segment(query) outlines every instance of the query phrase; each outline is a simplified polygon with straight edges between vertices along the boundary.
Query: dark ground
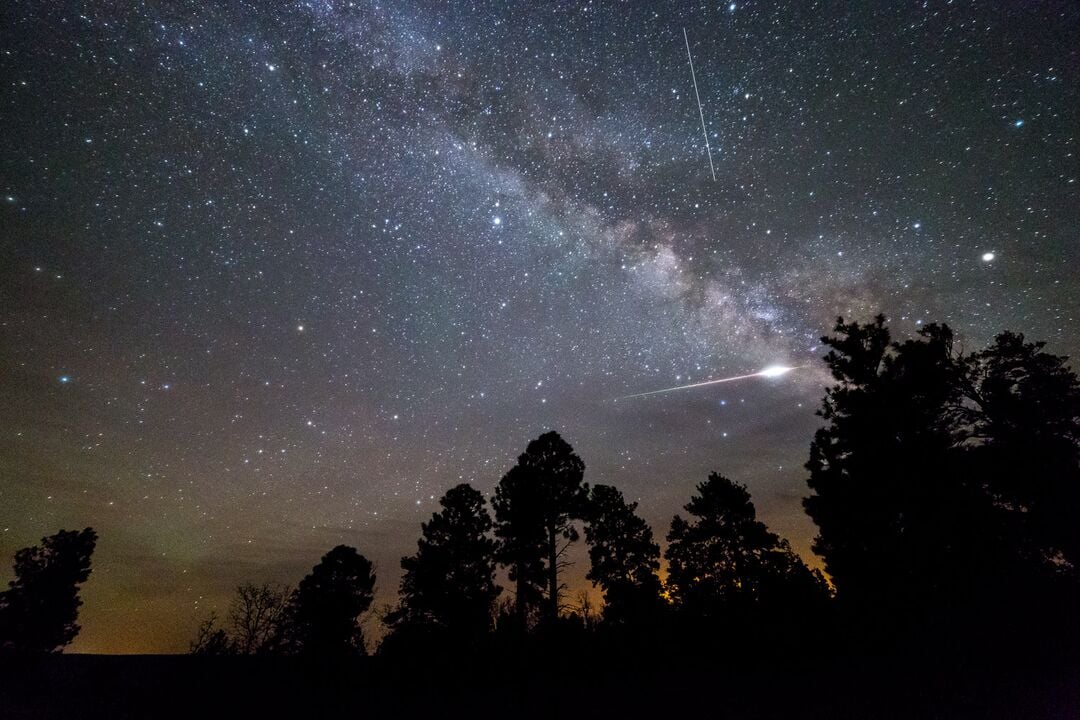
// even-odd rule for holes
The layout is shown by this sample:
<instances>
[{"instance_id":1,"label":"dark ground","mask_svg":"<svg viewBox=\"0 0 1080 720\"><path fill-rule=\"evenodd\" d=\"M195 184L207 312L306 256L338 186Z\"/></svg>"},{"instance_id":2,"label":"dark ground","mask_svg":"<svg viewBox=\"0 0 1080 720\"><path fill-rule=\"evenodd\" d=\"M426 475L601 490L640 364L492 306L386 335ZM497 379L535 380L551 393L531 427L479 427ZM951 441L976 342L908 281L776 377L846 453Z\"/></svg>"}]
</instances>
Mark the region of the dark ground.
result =
<instances>
[{"instance_id":1,"label":"dark ground","mask_svg":"<svg viewBox=\"0 0 1080 720\"><path fill-rule=\"evenodd\" d=\"M2 661L0 718L127 718L416 717L552 718L557 717L864 718L992 718L1056 719L1080 718L1080 665L1004 670L992 667L964 668L890 667L871 658L813 666L747 669L686 667L678 658L670 658L647 671L605 673L568 660L554 672L527 672L525 681L515 680L517 669L440 668L422 664L396 670L370 658L324 668L287 658L213 658L185 656L114 656L58 655Z\"/></svg>"}]
</instances>

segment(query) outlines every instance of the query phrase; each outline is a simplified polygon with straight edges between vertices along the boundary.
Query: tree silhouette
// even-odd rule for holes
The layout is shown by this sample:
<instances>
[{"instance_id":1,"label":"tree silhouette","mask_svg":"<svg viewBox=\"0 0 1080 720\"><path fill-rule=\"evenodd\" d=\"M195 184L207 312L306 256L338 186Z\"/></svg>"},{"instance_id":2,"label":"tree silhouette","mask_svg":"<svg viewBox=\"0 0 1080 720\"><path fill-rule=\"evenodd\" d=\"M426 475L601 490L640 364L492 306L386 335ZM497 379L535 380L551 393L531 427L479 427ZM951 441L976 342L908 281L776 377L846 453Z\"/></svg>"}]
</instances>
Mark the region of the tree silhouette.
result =
<instances>
[{"instance_id":1,"label":"tree silhouette","mask_svg":"<svg viewBox=\"0 0 1080 720\"><path fill-rule=\"evenodd\" d=\"M697 486L697 493L684 508L697 519L690 523L679 516L674 517L667 537L669 545L665 553L669 566L667 589L669 596L683 615L703 619L712 619L746 609L780 606L795 606L820 600L826 596L827 588L820 573L810 570L792 550L787 542L771 532L757 517L747 489L716 473L711 473L707 481Z\"/></svg>"},{"instance_id":2,"label":"tree silhouette","mask_svg":"<svg viewBox=\"0 0 1080 720\"><path fill-rule=\"evenodd\" d=\"M627 503L622 493L612 486L596 485L591 490L585 530L591 565L587 578L603 589L605 601L603 617L606 622L618 624L639 622L655 619L655 613L661 605L661 585L658 575L660 550L647 523L636 514L637 503Z\"/></svg>"},{"instance_id":3,"label":"tree silhouette","mask_svg":"<svg viewBox=\"0 0 1080 720\"><path fill-rule=\"evenodd\" d=\"M588 486L583 482L584 464L558 433L551 431L530 442L518 462L500 481L493 500L496 519L496 534L500 541L498 555L500 562L509 567L511 580L516 583L518 622L524 627L529 611L545 593L543 615L549 621L556 619L559 611L559 571L566 548L579 537L573 521L582 518L587 506Z\"/></svg>"},{"instance_id":4,"label":"tree silhouette","mask_svg":"<svg viewBox=\"0 0 1080 720\"><path fill-rule=\"evenodd\" d=\"M519 464L510 469L498 484L492 502L496 520L495 533L498 539L495 558L508 569L508 577L515 587L514 614L518 632L525 629L542 602L546 578L544 567L545 537L538 498L539 486L528 469Z\"/></svg>"},{"instance_id":5,"label":"tree silhouette","mask_svg":"<svg viewBox=\"0 0 1080 720\"><path fill-rule=\"evenodd\" d=\"M595 629L598 623L599 617L593 600L588 590L582 589L575 594L576 602L572 608L572 614L580 618L583 629L587 631L591 631Z\"/></svg>"},{"instance_id":6,"label":"tree silhouette","mask_svg":"<svg viewBox=\"0 0 1080 720\"><path fill-rule=\"evenodd\" d=\"M883 316L869 325L837 323L835 336L822 339L831 349L825 359L838 383L827 391L820 414L828 423L816 433L807 465L812 493L803 503L820 530L813 547L824 557L841 601L858 612L884 613L891 616L953 624L961 617L991 620L1028 596L1049 577L1076 576L1072 559L1080 557L1075 519L1080 508L1080 482L1078 450L1080 406L1076 376L1064 365L1065 359L1042 352L1042 343L1025 343L1022 336L1005 332L988 349L966 356L953 351L951 330L931 324L905 343L891 342Z\"/></svg>"},{"instance_id":7,"label":"tree silhouette","mask_svg":"<svg viewBox=\"0 0 1080 720\"><path fill-rule=\"evenodd\" d=\"M328 552L306 577L301 581L291 597L286 616L285 646L292 652L309 656L328 657L366 653L360 616L370 608L376 579L371 562L351 547L339 545Z\"/></svg>"},{"instance_id":8,"label":"tree silhouette","mask_svg":"<svg viewBox=\"0 0 1080 720\"><path fill-rule=\"evenodd\" d=\"M219 627L217 614L213 613L199 625L195 637L189 644L189 653L204 655L261 655L282 652L287 638L292 593L288 587L272 583L255 584L249 582L238 586L229 607L226 627Z\"/></svg>"},{"instance_id":9,"label":"tree silhouette","mask_svg":"<svg viewBox=\"0 0 1080 720\"><path fill-rule=\"evenodd\" d=\"M235 653L235 647L224 628L219 627L217 621L217 615L212 613L207 619L200 623L195 637L189 644L189 653L193 655L212 656L230 655Z\"/></svg>"},{"instance_id":10,"label":"tree silhouette","mask_svg":"<svg viewBox=\"0 0 1080 720\"><path fill-rule=\"evenodd\" d=\"M809 463L811 495L803 504L820 529L813 548L821 554L843 600L867 607L883 607L886 602L911 607L916 595L932 595L946 579L949 569L959 570L961 547L966 541L956 523L956 514L975 509L952 467L949 452L952 442L944 417L945 408L959 403L958 371L952 356L951 331L932 324L920 331L921 338L901 344L892 343L883 315L868 325L837 323L835 336L822 339L832 350L824 357L838 383L827 391L820 414L829 424L818 430L812 443Z\"/></svg>"},{"instance_id":11,"label":"tree silhouette","mask_svg":"<svg viewBox=\"0 0 1080 720\"><path fill-rule=\"evenodd\" d=\"M291 593L290 588L272 583L257 584L245 583L238 587L230 606L228 618L230 630L229 635L230 643L236 653L248 655L272 653L276 651L282 639L283 625Z\"/></svg>"},{"instance_id":12,"label":"tree silhouette","mask_svg":"<svg viewBox=\"0 0 1080 720\"><path fill-rule=\"evenodd\" d=\"M495 582L494 540L488 537L493 525L482 494L467 484L460 484L449 490L439 501L443 511L433 514L428 522L422 524L422 533L416 554L403 558L400 565L404 571L400 584L400 606L386 617L389 625L399 629L408 626L432 626L459 640L478 637L490 629L494 603L500 591Z\"/></svg>"},{"instance_id":13,"label":"tree silhouette","mask_svg":"<svg viewBox=\"0 0 1080 720\"><path fill-rule=\"evenodd\" d=\"M1011 536L1023 545L1020 554L1053 574L1067 573L1075 576L1080 567L1080 434L1080 381L1066 365L1067 358L1044 352L1045 343L1026 343L1023 335L1006 332L997 336L989 347L965 359L965 402L952 413L959 438L969 449L977 475L985 479L986 489L996 507L1008 514Z\"/></svg>"},{"instance_id":14,"label":"tree silhouette","mask_svg":"<svg viewBox=\"0 0 1080 720\"><path fill-rule=\"evenodd\" d=\"M17 550L14 561L14 578L9 584L9 589L0 594L0 647L17 652L56 652L73 641L80 629L77 622L78 610L82 603L79 597L79 585L87 580L91 571L91 557L96 546L97 535L90 527L80 531L62 531L42 539L41 545Z\"/></svg>"}]
</instances>

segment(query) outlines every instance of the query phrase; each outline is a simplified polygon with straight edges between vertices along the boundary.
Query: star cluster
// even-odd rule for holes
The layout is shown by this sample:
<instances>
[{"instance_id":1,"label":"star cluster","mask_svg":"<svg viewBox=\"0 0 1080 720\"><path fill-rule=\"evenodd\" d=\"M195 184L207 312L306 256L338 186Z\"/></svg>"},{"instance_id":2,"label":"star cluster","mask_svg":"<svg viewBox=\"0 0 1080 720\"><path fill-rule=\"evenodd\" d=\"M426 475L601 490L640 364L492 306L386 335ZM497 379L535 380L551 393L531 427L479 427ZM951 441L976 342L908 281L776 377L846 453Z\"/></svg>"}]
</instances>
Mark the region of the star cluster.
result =
<instances>
[{"instance_id":1,"label":"star cluster","mask_svg":"<svg viewBox=\"0 0 1080 720\"><path fill-rule=\"evenodd\" d=\"M765 519L805 554L814 530L800 510L806 453L823 384L818 340L838 314L862 320L883 310L901 335L928 321L950 322L970 348L1008 327L1048 341L1059 353L1078 351L1080 58L1080 10L1072 3L616 2L137 2L113 4L12 1L1 9L0 244L0 428L0 549L5 555L60 527L93 525L102 536L76 650L182 650L196 617L224 604L232 586L246 579L295 580L335 543L351 543L377 562L383 599L394 594L399 559L446 488L466 480L488 493L528 441L550 427L560 430L587 462L587 481L616 484L636 500L658 533L713 468L748 484ZM616 397L760 370L770 365L813 366L778 378L615 402ZM717 180L712 181L682 30L692 53Z\"/></svg>"}]
</instances>

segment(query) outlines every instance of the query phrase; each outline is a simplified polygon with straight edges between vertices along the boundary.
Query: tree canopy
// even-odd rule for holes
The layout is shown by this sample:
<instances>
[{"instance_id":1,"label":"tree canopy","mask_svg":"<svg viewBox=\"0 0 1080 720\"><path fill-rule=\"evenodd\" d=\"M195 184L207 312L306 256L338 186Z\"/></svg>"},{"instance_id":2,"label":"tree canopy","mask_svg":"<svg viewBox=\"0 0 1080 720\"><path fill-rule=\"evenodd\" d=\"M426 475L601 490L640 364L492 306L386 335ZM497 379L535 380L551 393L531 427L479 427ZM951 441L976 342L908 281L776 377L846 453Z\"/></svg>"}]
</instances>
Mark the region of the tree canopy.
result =
<instances>
[{"instance_id":1,"label":"tree canopy","mask_svg":"<svg viewBox=\"0 0 1080 720\"><path fill-rule=\"evenodd\" d=\"M14 579L9 582L9 589L0 594L0 647L19 652L56 652L71 642L79 632L78 610L82 603L79 594L79 585L87 580L91 572L91 559L98 536L90 527L80 531L61 531L42 539L40 545L21 549L16 553L14 563Z\"/></svg>"},{"instance_id":2,"label":"tree canopy","mask_svg":"<svg viewBox=\"0 0 1080 720\"><path fill-rule=\"evenodd\" d=\"M376 577L371 562L353 548L341 544L328 552L306 577L302 579L291 598L287 613L287 633L286 646L290 651L306 655L324 657L367 653L360 618L372 605Z\"/></svg>"},{"instance_id":3,"label":"tree canopy","mask_svg":"<svg viewBox=\"0 0 1080 720\"><path fill-rule=\"evenodd\" d=\"M906 342L893 342L883 316L868 324L838 322L833 335L822 339L831 349L825 359L837 383L828 390L819 413L827 423L815 434L808 464L811 494L803 503L820 530L813 547L824 559L842 601L867 610L915 615L1003 602L1013 596L1030 595L1034 587L1054 576L1076 578L1077 516L1080 506L1078 385L1064 358L1043 353L1041 344L1026 343L1022 336L1005 332L984 350L967 355L954 350L952 331L946 326L928 325Z\"/></svg>"},{"instance_id":4,"label":"tree canopy","mask_svg":"<svg viewBox=\"0 0 1080 720\"><path fill-rule=\"evenodd\" d=\"M653 539L652 530L642 518L636 514L637 502L627 503L621 491L609 485L594 485L591 490L585 530L591 566L586 578L604 590L603 618L608 622L619 624L655 620L655 613L661 605L661 583L658 576L660 549Z\"/></svg>"},{"instance_id":5,"label":"tree canopy","mask_svg":"<svg viewBox=\"0 0 1080 720\"><path fill-rule=\"evenodd\" d=\"M460 484L450 489L439 501L442 509L421 526L421 534L416 554L401 559L400 606L388 616L388 623L395 628L411 625L432 625L460 639L481 635L490 628L494 603L500 591L495 582L494 540L489 536L493 526L483 495L468 484Z\"/></svg>"},{"instance_id":6,"label":"tree canopy","mask_svg":"<svg viewBox=\"0 0 1080 720\"><path fill-rule=\"evenodd\" d=\"M543 600L543 616L551 621L559 615L559 570L565 548L579 537L574 521L582 518L587 508L588 486L583 480L584 463L558 433L550 431L530 442L516 464L500 481L492 503L495 510L500 562L509 567L511 579L516 583L519 622L524 623L530 609Z\"/></svg>"},{"instance_id":7,"label":"tree canopy","mask_svg":"<svg viewBox=\"0 0 1080 720\"><path fill-rule=\"evenodd\" d=\"M715 618L725 613L741 613L748 608L796 604L823 597L827 590L821 574L810 570L791 549L787 541L778 537L756 518L756 511L746 488L717 473L711 473L707 481L700 483L685 509L694 519L690 521L674 516L667 538L669 544L664 556L669 562L667 590L677 609L685 615L700 618Z\"/></svg>"}]
</instances>

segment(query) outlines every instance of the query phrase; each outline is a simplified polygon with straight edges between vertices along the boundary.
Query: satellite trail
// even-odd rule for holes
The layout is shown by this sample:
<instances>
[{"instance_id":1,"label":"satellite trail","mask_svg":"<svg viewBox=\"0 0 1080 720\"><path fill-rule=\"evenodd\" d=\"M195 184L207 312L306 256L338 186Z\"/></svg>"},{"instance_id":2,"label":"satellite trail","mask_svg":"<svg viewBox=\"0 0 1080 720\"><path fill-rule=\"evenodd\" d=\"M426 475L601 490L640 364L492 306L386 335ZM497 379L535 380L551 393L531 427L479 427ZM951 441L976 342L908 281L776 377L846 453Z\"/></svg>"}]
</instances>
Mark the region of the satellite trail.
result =
<instances>
[{"instance_id":1,"label":"satellite trail","mask_svg":"<svg viewBox=\"0 0 1080 720\"><path fill-rule=\"evenodd\" d=\"M703 108L701 102L689 44L687 31L683 27L684 38L688 55L696 101L698 106L700 119L706 146L712 178L715 183L716 180L715 171L711 154L711 150L708 139L706 127L703 114Z\"/></svg>"},{"instance_id":2,"label":"satellite trail","mask_svg":"<svg viewBox=\"0 0 1080 720\"><path fill-rule=\"evenodd\" d=\"M706 381L657 390L623 396L615 400L623 400L687 389L743 380L758 377L772 378L781 376L800 368L778 365L774 365L765 368L755 373Z\"/></svg>"}]
</instances>

